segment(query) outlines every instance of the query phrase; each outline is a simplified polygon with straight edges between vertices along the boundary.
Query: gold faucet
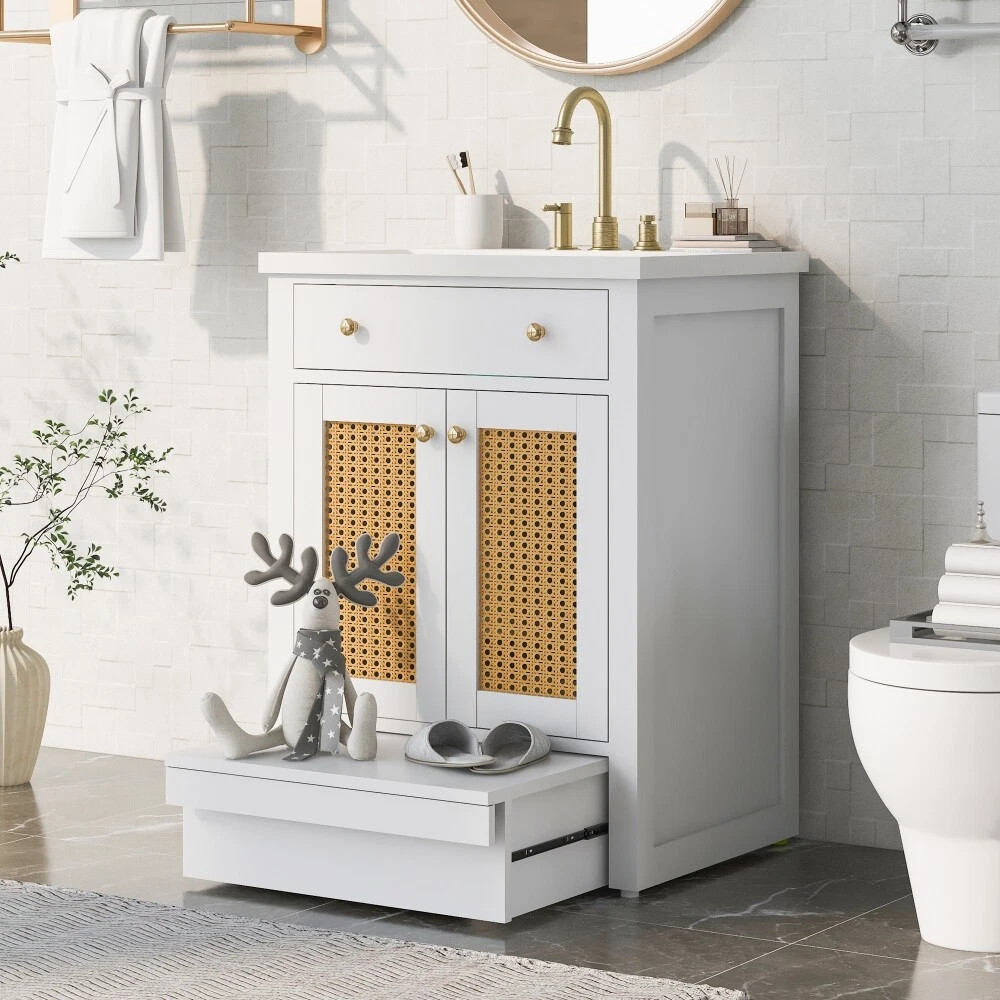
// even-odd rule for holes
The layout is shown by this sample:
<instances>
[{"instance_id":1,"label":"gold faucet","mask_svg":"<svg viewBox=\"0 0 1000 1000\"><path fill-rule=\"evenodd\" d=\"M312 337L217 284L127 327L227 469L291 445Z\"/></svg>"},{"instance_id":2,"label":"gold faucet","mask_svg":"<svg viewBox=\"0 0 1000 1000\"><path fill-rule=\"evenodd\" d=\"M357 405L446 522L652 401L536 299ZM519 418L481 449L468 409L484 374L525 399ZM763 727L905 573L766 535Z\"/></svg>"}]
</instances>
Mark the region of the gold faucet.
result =
<instances>
[{"instance_id":1,"label":"gold faucet","mask_svg":"<svg viewBox=\"0 0 1000 1000\"><path fill-rule=\"evenodd\" d=\"M600 93L593 88L584 86L574 89L565 99L559 113L556 126L552 129L552 143L559 145L569 145L572 141L573 132L570 126L577 105L584 100L589 101L596 111L599 129L599 194L598 213L592 224L592 250L619 250L618 220L612 213L611 115L608 106Z\"/></svg>"}]
</instances>

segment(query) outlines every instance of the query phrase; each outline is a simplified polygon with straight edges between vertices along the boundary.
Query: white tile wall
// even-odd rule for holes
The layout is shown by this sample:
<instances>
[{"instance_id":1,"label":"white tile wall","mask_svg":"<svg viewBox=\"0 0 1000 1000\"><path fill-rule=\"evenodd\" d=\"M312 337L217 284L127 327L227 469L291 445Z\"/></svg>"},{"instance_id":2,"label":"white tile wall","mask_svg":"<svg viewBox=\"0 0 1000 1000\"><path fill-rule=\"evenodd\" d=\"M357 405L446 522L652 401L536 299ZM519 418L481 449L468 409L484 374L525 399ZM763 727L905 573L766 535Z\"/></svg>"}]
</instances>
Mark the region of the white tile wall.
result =
<instances>
[{"instance_id":1,"label":"white tile wall","mask_svg":"<svg viewBox=\"0 0 1000 1000\"><path fill-rule=\"evenodd\" d=\"M100 385L136 386L155 409L141 429L150 439L175 445L168 517L149 517L127 505L90 511L78 528L104 542L123 573L113 584L70 605L58 577L40 560L17 593L18 619L54 668L49 744L150 756L207 736L196 702L206 688L221 691L243 723L255 723L264 694L263 601L242 584L249 532L262 523L264 494L264 288L253 267L257 249L444 244L450 231L452 181L441 161L446 151L470 147L481 163L480 181L510 192L510 245L546 245L540 204L554 197L573 199L581 233L595 205L593 130L581 115L580 145L554 148L548 134L561 97L580 79L539 71L488 44L449 0L331 0L332 44L320 55L304 58L285 42L186 37L170 88L189 238L189 252L160 264L59 264L38 258L54 89L47 49L0 47L0 244L21 251L26 264L0 273L0 455L28 441L28 431L43 415L81 416ZM634 235L638 213L655 210L676 221L683 199L717 191L706 164L724 154L750 158L744 190L759 230L814 254L813 272L802 282L802 686L803 834L869 844L896 844L896 829L855 758L846 711L847 640L852 633L931 603L946 544L965 529L974 492L974 391L999 385L1000 42L953 43L925 60L902 53L887 38L895 7L880 0L746 0L724 28L685 57L643 74L597 81L614 111L616 206L624 235ZM999 0L932 2L935 15L1000 21ZM223 16L220 8L200 6L198 18Z\"/></svg>"}]
</instances>

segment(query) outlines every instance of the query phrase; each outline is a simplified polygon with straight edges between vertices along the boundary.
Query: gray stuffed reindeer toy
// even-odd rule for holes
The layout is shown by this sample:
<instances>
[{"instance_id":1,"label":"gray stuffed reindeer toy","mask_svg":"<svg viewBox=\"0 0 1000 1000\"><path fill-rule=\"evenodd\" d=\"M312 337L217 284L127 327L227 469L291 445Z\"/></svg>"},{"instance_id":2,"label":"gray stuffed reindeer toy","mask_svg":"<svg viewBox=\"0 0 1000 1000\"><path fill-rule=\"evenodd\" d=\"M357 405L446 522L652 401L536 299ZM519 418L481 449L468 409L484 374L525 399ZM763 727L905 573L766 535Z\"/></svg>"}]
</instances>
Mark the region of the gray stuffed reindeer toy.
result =
<instances>
[{"instance_id":1,"label":"gray stuffed reindeer toy","mask_svg":"<svg viewBox=\"0 0 1000 1000\"><path fill-rule=\"evenodd\" d=\"M251 546L267 565L267 569L247 572L244 580L253 587L281 578L292 586L271 596L271 604L284 607L310 595L289 661L268 698L259 735L248 734L235 722L218 693L206 693L201 704L203 715L222 743L227 759L238 759L285 743L292 751L285 760L307 760L322 750L337 753L342 742L354 760L373 760L377 750L377 706L372 693L357 694L342 653L339 598L343 597L360 606L373 607L378 603L376 595L359 587L366 579L398 589L406 581L401 573L382 569L399 548L400 536L394 533L385 536L374 559L370 555L372 539L366 532L355 541L356 567L348 571L348 553L338 545L330 558L332 579L316 578L318 558L312 546L303 551L301 570L292 567L293 541L289 535L280 535L280 555L275 559L265 536L254 532ZM350 725L341 722L342 707L346 704ZM281 726L275 725L280 711Z\"/></svg>"}]
</instances>

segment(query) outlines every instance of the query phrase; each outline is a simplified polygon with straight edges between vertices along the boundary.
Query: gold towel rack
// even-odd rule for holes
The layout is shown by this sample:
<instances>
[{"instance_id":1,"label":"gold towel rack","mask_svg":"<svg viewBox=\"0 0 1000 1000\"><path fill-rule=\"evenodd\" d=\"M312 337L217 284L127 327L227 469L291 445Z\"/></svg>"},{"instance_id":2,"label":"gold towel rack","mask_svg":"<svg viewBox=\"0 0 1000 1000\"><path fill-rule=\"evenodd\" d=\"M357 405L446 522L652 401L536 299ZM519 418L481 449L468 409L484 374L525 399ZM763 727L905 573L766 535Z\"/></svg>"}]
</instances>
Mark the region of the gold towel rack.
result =
<instances>
[{"instance_id":1,"label":"gold towel rack","mask_svg":"<svg viewBox=\"0 0 1000 1000\"><path fill-rule=\"evenodd\" d=\"M245 0L245 20L230 20L211 23L173 24L167 29L172 34L231 32L235 33L293 37L297 48L306 55L317 52L326 45L326 0L294 0L294 23L256 21L253 0ZM41 44L50 44L49 29L4 30L4 0L0 0L0 42L15 42ZM79 11L79 0L50 0L50 24L71 20Z\"/></svg>"}]
</instances>

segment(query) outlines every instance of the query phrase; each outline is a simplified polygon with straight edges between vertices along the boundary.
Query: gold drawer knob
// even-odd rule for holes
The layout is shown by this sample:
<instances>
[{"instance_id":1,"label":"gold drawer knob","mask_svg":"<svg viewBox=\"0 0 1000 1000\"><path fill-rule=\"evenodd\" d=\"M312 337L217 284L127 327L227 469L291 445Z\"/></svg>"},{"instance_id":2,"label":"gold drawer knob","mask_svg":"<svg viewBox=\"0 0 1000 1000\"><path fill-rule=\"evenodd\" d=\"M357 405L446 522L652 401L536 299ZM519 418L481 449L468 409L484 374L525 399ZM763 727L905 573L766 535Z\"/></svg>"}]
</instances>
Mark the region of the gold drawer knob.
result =
<instances>
[{"instance_id":1,"label":"gold drawer knob","mask_svg":"<svg viewBox=\"0 0 1000 1000\"><path fill-rule=\"evenodd\" d=\"M432 439L435 433L433 428L425 424L420 424L415 427L414 434L417 441L424 443Z\"/></svg>"},{"instance_id":2,"label":"gold drawer knob","mask_svg":"<svg viewBox=\"0 0 1000 1000\"><path fill-rule=\"evenodd\" d=\"M448 428L447 437L450 443L455 444L461 443L467 436L466 430L461 427L453 424L452 426Z\"/></svg>"},{"instance_id":3,"label":"gold drawer knob","mask_svg":"<svg viewBox=\"0 0 1000 1000\"><path fill-rule=\"evenodd\" d=\"M359 325L357 321L351 318L344 318L340 324L340 332L345 336L353 336L359 329Z\"/></svg>"},{"instance_id":4,"label":"gold drawer knob","mask_svg":"<svg viewBox=\"0 0 1000 1000\"><path fill-rule=\"evenodd\" d=\"M533 342L539 342L546 334L546 330L544 326L538 323L534 323L529 324L526 331L526 335L529 340Z\"/></svg>"}]
</instances>

